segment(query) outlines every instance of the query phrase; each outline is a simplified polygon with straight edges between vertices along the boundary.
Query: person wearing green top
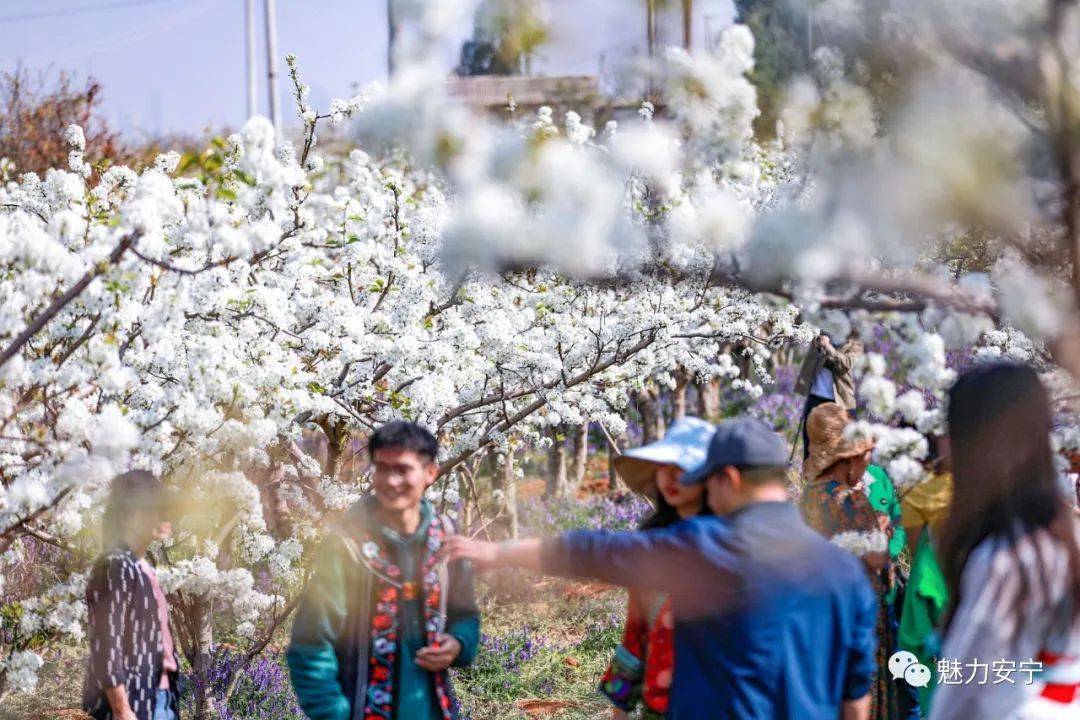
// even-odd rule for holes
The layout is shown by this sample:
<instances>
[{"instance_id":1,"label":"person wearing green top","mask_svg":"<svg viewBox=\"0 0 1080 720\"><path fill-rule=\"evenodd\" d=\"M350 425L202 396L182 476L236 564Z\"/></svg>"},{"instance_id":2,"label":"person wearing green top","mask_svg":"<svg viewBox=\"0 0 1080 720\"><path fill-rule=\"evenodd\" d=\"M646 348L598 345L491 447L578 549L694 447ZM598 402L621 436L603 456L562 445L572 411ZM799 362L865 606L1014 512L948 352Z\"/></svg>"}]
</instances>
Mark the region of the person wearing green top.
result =
<instances>
[{"instance_id":1,"label":"person wearing green top","mask_svg":"<svg viewBox=\"0 0 1080 720\"><path fill-rule=\"evenodd\" d=\"M869 464L867 471L871 478L868 495L870 503L874 510L888 518L891 531L888 546L891 572L899 573L899 559L907 543L907 533L901 522L902 508L894 486L884 469L877 465ZM916 720L921 716L922 702L922 695L903 680L894 680L898 691L898 707L901 718ZM889 587L886 595L898 648L904 649L899 637L899 629L901 614L901 607L906 604L907 593L901 594L899 578L894 578Z\"/></svg>"},{"instance_id":2,"label":"person wearing green top","mask_svg":"<svg viewBox=\"0 0 1080 720\"><path fill-rule=\"evenodd\" d=\"M373 495L359 501L333 526L317 555L312 576L301 596L286 657L298 702L310 720L457 720L458 710L447 671L450 666L467 666L474 659L479 643L480 627L472 567L465 561L444 562L439 553L443 540L454 532L448 519L437 514L422 495L437 475L438 443L432 434L415 423L393 422L378 429L371 437L368 448L374 468L372 480Z\"/></svg>"},{"instance_id":3,"label":"person wearing green top","mask_svg":"<svg viewBox=\"0 0 1080 720\"><path fill-rule=\"evenodd\" d=\"M888 543L888 552L892 567L898 567L897 562L907 542L906 532L901 523L901 504L891 480L881 467L871 464L866 472L874 479L869 488L869 500L874 510L888 517L892 530L891 536ZM896 601L897 583L893 582L888 592L887 599L890 604Z\"/></svg>"},{"instance_id":4,"label":"person wearing green top","mask_svg":"<svg viewBox=\"0 0 1080 720\"><path fill-rule=\"evenodd\" d=\"M948 604L948 588L934 547L930 528L924 527L918 539L899 625L898 641L901 649L909 651L916 655L918 661L935 671L940 641L938 634L939 623ZM933 689L938 684L934 681L919 690L920 705L925 713L929 712Z\"/></svg>"}]
</instances>

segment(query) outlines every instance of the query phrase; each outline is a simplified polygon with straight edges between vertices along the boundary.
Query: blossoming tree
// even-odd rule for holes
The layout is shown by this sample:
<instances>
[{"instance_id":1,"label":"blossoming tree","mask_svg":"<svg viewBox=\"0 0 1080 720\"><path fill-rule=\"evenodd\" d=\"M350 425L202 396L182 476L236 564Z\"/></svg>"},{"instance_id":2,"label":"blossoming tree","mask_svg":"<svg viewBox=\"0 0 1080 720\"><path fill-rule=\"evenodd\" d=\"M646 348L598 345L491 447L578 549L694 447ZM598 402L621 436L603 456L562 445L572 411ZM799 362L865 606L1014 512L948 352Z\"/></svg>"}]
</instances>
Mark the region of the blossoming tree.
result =
<instances>
[{"instance_id":1,"label":"blossoming tree","mask_svg":"<svg viewBox=\"0 0 1080 720\"><path fill-rule=\"evenodd\" d=\"M877 118L835 54L819 54L819 77L796 87L787 120L787 148L754 143L753 37L740 25L726 31L714 50L692 56L674 49L646 69L650 86L663 88L664 107L643 106L639 118L596 131L574 112L557 121L548 110L506 125L475 118L447 98L430 50L455 3L403 2L415 15L398 42L399 68L387 89L315 109L290 57L303 135L298 147L276 144L270 123L257 117L188 168L171 152L140 173L118 166L95 173L87 163L81 130L69 129L69 168L21 177L0 190L0 296L7 311L0 327L0 579L39 545L63 555L67 571L9 599L0 620L0 694L32 688L44 644L81 635L81 586L96 546L94 518L115 472L133 465L161 473L182 498L173 540L152 550L175 608L179 643L194 672L197 715L211 717L210 651L226 632L250 663L288 618L323 518L354 501L361 483L349 472L354 437L393 417L409 417L436 429L443 444L441 490L474 473L480 458L550 436L549 428L593 422L615 437L623 430L628 392L718 378L753 396L768 379L771 353L781 344L806 344L823 324L853 322L889 334L895 376L884 377L884 357L871 357L860 371L871 422L854 429L878 436L878 458L904 487L919 481L925 431L941 430L939 403L951 379L946 348L1033 359L1067 387L1053 361L1071 367L1068 311L1044 327L1028 302L1010 303L1017 276L1044 269L1019 250L1002 258L1013 271L949 274L954 252L938 263L930 251L953 226L934 214L920 230L891 228L900 211L924 215L933 193L899 193L887 212L858 193L881 182L873 156ZM318 130L353 119L356 150L321 154ZM1039 299L1053 298L1052 277L1039 276ZM1062 443L1076 442L1076 430L1062 427ZM989 213L999 196L972 205ZM917 430L891 429L901 416Z\"/></svg>"},{"instance_id":2,"label":"blossoming tree","mask_svg":"<svg viewBox=\"0 0 1080 720\"><path fill-rule=\"evenodd\" d=\"M767 346L810 335L795 322L795 307L715 285L707 274L642 273L631 283L587 283L551 269L498 267L458 253L475 223L449 208L472 203L475 213L491 213L483 198L446 197L459 188L397 153L318 156L316 128L354 114L365 101L335 102L324 116L307 107L305 90L292 64L305 131L303 147L276 146L270 123L258 118L183 173L173 152L139 174L118 166L96 175L86 162L81 131L69 129L70 167L9 183L2 193L3 300L7 309L0 353L3 477L0 499L0 549L5 569L19 564L30 543L46 543L72 560L72 573L9 606L0 658L0 693L33 688L39 648L51 639L80 638L81 586L96 545L93 521L113 474L133 464L162 473L182 498L173 540L154 551L163 585L174 600L179 643L193 670L198 716L215 712L207 681L215 633L240 642L250 662L290 613L305 572L305 554L325 514L346 507L358 494L356 479L342 472L353 434L400 415L436 428L443 443L442 474L449 477L486 453L505 452L511 443L541 438L548 426L596 421L616 435L622 431L627 390L679 368L697 378L740 375L727 352L738 341ZM594 199L606 213L594 230L577 194L594 185L585 174L556 198L546 197L529 213L494 218L500 228L516 219L550 238L557 220L587 245L593 233L623 230L646 237L657 190L624 159L608 164L619 152L611 128L604 144L573 114L562 128L546 113L505 137L521 151L540 154L550 174L572 165L604 172ZM711 263L707 246L689 242L672 261L681 267ZM515 193L559 188L552 176L508 184Z\"/></svg>"}]
</instances>

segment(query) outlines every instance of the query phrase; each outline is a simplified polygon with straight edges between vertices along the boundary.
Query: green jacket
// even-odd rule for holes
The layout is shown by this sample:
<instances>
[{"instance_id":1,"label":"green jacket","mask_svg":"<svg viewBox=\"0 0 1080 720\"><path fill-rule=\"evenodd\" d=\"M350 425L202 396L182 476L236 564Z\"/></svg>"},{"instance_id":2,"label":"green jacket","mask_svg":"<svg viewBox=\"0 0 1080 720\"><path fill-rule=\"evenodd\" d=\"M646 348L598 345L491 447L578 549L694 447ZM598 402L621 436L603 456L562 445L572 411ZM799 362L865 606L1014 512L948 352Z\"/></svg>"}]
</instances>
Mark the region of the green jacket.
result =
<instances>
[{"instance_id":1,"label":"green jacket","mask_svg":"<svg viewBox=\"0 0 1080 720\"><path fill-rule=\"evenodd\" d=\"M899 626L898 637L899 648L914 653L920 662L935 671L936 667L935 659L938 652L938 626L948 603L948 593L947 586L932 543L929 529L924 527L917 544ZM932 691L937 682L932 682L926 687L920 688L920 707L928 712Z\"/></svg>"},{"instance_id":2,"label":"green jacket","mask_svg":"<svg viewBox=\"0 0 1080 720\"><path fill-rule=\"evenodd\" d=\"M400 554L419 551L423 544L409 542L413 536L393 541L373 519L374 498L366 498L352 508L337 528L329 534L316 554L313 574L304 590L294 618L291 641L286 656L297 700L310 720L361 720L366 695L369 658L370 613L377 584L360 556L359 543L365 528L370 528L404 572L419 566L419 558ZM432 674L417 669L412 661L416 649L424 644L421 614L422 602L402 603L399 610L400 648L394 681L396 716L421 719L440 717L435 704ZM462 650L452 665L465 666L471 663L478 647L480 626L472 568L460 560L449 564L447 574L445 631L460 642ZM418 533L425 533L434 511L426 500L421 507L422 521ZM416 715L416 704L428 704L426 715ZM404 697L407 707L396 705Z\"/></svg>"},{"instance_id":3,"label":"green jacket","mask_svg":"<svg viewBox=\"0 0 1080 720\"><path fill-rule=\"evenodd\" d=\"M906 544L906 532L901 523L901 504L890 479L881 467L874 465L870 465L868 471L875 481L870 485L869 500L873 509L888 516L892 527L892 534L888 546L890 561L895 565ZM895 583L889 590L886 600L891 604L896 601L897 589Z\"/></svg>"},{"instance_id":4,"label":"green jacket","mask_svg":"<svg viewBox=\"0 0 1080 720\"><path fill-rule=\"evenodd\" d=\"M874 465L870 465L868 470L874 480L870 487L869 499L872 506L876 511L886 514L891 521L893 532L888 548L890 559L895 562L899 557L906 544L906 531L901 524L901 504L890 479L881 467Z\"/></svg>"}]
</instances>

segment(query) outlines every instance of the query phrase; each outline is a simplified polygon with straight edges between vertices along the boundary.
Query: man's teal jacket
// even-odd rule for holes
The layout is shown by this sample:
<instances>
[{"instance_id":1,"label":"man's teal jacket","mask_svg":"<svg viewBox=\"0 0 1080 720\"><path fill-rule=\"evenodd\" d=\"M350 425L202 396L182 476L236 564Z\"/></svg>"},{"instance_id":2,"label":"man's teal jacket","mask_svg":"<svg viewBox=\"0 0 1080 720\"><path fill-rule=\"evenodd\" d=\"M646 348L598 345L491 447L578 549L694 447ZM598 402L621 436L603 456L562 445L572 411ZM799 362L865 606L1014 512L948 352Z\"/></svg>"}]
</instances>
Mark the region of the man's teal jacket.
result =
<instances>
[{"instance_id":1,"label":"man's teal jacket","mask_svg":"<svg viewBox=\"0 0 1080 720\"><path fill-rule=\"evenodd\" d=\"M301 708L310 720L355 720L362 716L364 699L367 691L366 674L369 658L371 596L376 587L371 574L358 556L358 543L365 527L378 531L372 515L373 498L366 498L352 508L334 532L330 533L316 555L313 574L303 592L294 620L291 640L286 656L294 690ZM458 561L449 563L446 617L446 631L460 642L462 649L452 665L467 666L474 658L479 644L480 618L475 596L473 571L467 562ZM394 684L397 692L403 692L401 667L397 667ZM426 501L422 507L423 517L429 519L433 509ZM431 674L423 673L418 676L431 681ZM399 621L403 633L407 623ZM432 717L439 716L433 705ZM407 677L418 677L417 673L408 673Z\"/></svg>"}]
</instances>

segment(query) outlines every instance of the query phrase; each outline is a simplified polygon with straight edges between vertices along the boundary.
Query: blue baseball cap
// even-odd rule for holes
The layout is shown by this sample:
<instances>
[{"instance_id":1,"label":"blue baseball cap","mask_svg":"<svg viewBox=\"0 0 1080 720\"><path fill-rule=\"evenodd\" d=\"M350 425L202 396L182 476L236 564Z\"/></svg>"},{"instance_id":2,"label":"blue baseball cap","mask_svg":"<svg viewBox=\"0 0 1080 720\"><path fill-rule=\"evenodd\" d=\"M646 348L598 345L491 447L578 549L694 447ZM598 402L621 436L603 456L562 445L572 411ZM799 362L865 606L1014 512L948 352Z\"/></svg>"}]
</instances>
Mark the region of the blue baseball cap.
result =
<instances>
[{"instance_id":1,"label":"blue baseball cap","mask_svg":"<svg viewBox=\"0 0 1080 720\"><path fill-rule=\"evenodd\" d=\"M697 467L706 460L709 443L716 429L714 425L698 418L686 417L677 420L671 425L663 439L650 444L627 450L614 461L616 469L628 488L650 496L654 490L652 484L658 463L677 466L685 472Z\"/></svg>"},{"instance_id":2,"label":"blue baseball cap","mask_svg":"<svg viewBox=\"0 0 1080 720\"><path fill-rule=\"evenodd\" d=\"M786 467L788 460L788 450L786 441L761 420L754 418L739 418L719 423L709 445L707 456L703 463L682 475L681 483L690 485L702 483L708 476L725 466L756 467Z\"/></svg>"}]
</instances>

